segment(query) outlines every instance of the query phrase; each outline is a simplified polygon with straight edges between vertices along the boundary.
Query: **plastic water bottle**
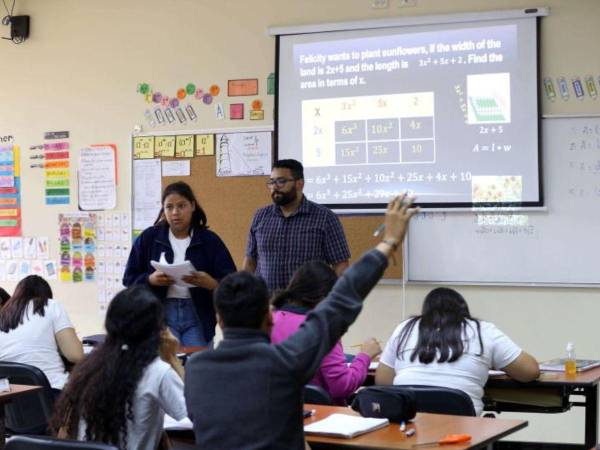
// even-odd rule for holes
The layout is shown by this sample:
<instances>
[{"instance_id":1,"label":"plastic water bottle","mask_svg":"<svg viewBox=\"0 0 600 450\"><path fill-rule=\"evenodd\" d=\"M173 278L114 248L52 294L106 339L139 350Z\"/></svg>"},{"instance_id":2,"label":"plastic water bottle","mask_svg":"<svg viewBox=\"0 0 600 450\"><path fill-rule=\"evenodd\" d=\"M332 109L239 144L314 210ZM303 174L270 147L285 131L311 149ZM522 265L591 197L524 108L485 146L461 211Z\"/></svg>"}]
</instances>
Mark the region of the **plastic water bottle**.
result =
<instances>
[{"instance_id":1,"label":"plastic water bottle","mask_svg":"<svg viewBox=\"0 0 600 450\"><path fill-rule=\"evenodd\" d=\"M573 376L577 374L576 360L574 344L572 342L568 342L566 349L565 370L565 374L569 376Z\"/></svg>"}]
</instances>

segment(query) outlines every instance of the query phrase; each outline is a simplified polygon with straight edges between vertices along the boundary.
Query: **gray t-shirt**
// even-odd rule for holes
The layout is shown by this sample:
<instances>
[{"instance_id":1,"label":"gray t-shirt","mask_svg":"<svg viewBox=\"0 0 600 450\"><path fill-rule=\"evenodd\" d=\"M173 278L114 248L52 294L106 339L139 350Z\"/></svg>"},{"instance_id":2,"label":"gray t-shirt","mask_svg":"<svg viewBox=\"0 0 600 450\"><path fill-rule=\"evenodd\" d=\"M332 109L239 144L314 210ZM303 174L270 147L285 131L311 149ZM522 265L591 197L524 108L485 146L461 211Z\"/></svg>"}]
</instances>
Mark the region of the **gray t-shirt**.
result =
<instances>
[{"instance_id":1,"label":"gray t-shirt","mask_svg":"<svg viewBox=\"0 0 600 450\"><path fill-rule=\"evenodd\" d=\"M127 450L156 450L162 433L165 413L178 420L182 420L188 416L183 391L183 382L171 366L157 357L146 369L134 394L133 409L134 420L127 423ZM85 420L80 420L78 438L84 441L86 425Z\"/></svg>"}]
</instances>

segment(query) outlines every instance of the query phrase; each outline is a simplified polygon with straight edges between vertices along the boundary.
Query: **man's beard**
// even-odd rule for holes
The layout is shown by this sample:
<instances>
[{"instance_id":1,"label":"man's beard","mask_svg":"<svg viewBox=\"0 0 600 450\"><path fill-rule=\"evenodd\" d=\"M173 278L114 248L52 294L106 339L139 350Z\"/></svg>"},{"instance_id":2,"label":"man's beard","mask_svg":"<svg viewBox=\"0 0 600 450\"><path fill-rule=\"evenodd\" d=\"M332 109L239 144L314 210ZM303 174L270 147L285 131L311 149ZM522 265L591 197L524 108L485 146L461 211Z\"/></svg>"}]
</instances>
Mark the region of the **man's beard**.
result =
<instances>
[{"instance_id":1,"label":"man's beard","mask_svg":"<svg viewBox=\"0 0 600 450\"><path fill-rule=\"evenodd\" d=\"M295 200L297 195L296 192L296 188L288 192L272 192L271 196L274 203L279 206L285 206L289 204Z\"/></svg>"}]
</instances>

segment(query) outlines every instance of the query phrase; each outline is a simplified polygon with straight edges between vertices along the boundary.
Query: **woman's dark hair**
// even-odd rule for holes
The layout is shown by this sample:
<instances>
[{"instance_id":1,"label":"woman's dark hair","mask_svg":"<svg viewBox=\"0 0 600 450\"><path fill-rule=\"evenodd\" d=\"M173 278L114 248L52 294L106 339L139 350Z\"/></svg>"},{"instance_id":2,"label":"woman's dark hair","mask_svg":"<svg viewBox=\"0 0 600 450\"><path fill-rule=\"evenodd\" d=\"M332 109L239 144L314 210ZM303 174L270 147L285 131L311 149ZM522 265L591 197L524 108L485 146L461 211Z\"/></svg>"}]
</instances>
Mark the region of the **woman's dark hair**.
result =
<instances>
[{"instance_id":1,"label":"woman's dark hair","mask_svg":"<svg viewBox=\"0 0 600 450\"><path fill-rule=\"evenodd\" d=\"M418 321L418 339L416 347L411 351L410 362L414 361L418 357L419 362L426 364L433 362L454 362L462 356L465 350L463 342L463 337L470 320L475 323L480 346L480 355L484 352L479 320L471 317L466 301L457 291L447 288L436 288L427 295L423 303L422 314L409 319L399 336L397 354L399 358L403 358L403 352L411 350L405 348L415 325Z\"/></svg>"},{"instance_id":2,"label":"woman's dark hair","mask_svg":"<svg viewBox=\"0 0 600 450\"><path fill-rule=\"evenodd\" d=\"M10 299L10 295L6 290L1 287L0 288L0 307L4 306L9 299Z\"/></svg>"},{"instance_id":3,"label":"woman's dark hair","mask_svg":"<svg viewBox=\"0 0 600 450\"><path fill-rule=\"evenodd\" d=\"M207 223L207 217L205 212L200 205L195 196L190 186L186 183L182 181L178 181L170 184L163 190L161 201L161 208L157 218L155 221L154 226L166 220L164 213L164 203L167 197L172 194L176 194L185 198L195 206L195 209L192 215L191 223L191 227L197 226L201 229L205 229L208 228Z\"/></svg>"},{"instance_id":4,"label":"woman's dark hair","mask_svg":"<svg viewBox=\"0 0 600 450\"><path fill-rule=\"evenodd\" d=\"M337 280L337 276L334 270L322 261L310 261L305 263L296 270L289 283L285 289L275 294L271 304L277 308L281 308L285 303L291 302L312 309L322 300L328 295Z\"/></svg>"},{"instance_id":5,"label":"woman's dark hair","mask_svg":"<svg viewBox=\"0 0 600 450\"><path fill-rule=\"evenodd\" d=\"M127 448L127 419L133 420L133 397L145 369L159 355L160 336L163 325L163 312L161 303L147 286L136 285L122 291L115 296L108 309L105 324L107 335L103 344L89 354L73 371L66 386L58 400L49 428L56 434L62 428L69 438L77 438L80 419L84 419L87 427L85 433L86 440L101 441L123 449Z\"/></svg>"},{"instance_id":6,"label":"woman's dark hair","mask_svg":"<svg viewBox=\"0 0 600 450\"><path fill-rule=\"evenodd\" d=\"M30 301L33 301L33 314L38 314L44 317L44 310L48 302L53 296L51 288L45 279L37 275L29 275L21 280L17 285L12 296L3 305L0 311L0 331L7 332L18 327L23 322L27 307Z\"/></svg>"}]
</instances>

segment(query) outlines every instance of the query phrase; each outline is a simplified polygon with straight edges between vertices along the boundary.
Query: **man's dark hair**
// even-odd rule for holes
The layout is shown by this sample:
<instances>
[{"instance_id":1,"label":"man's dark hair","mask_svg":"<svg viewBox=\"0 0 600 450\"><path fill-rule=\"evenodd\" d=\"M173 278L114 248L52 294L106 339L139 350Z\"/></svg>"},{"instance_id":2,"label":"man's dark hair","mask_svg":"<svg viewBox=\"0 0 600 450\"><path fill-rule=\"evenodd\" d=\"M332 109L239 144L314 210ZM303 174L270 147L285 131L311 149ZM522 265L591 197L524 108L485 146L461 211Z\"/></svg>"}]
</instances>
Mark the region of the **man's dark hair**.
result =
<instances>
[{"instance_id":1,"label":"man's dark hair","mask_svg":"<svg viewBox=\"0 0 600 450\"><path fill-rule=\"evenodd\" d=\"M304 179L303 166L299 161L292 159L282 159L275 162L272 167L273 169L278 168L283 168L291 170L292 176L296 179Z\"/></svg>"},{"instance_id":2,"label":"man's dark hair","mask_svg":"<svg viewBox=\"0 0 600 450\"><path fill-rule=\"evenodd\" d=\"M234 327L259 329L265 317L269 310L269 292L263 279L247 272L238 272L228 275L222 279L218 287L215 291L213 300L215 308L222 320L225 327Z\"/></svg>"}]
</instances>

